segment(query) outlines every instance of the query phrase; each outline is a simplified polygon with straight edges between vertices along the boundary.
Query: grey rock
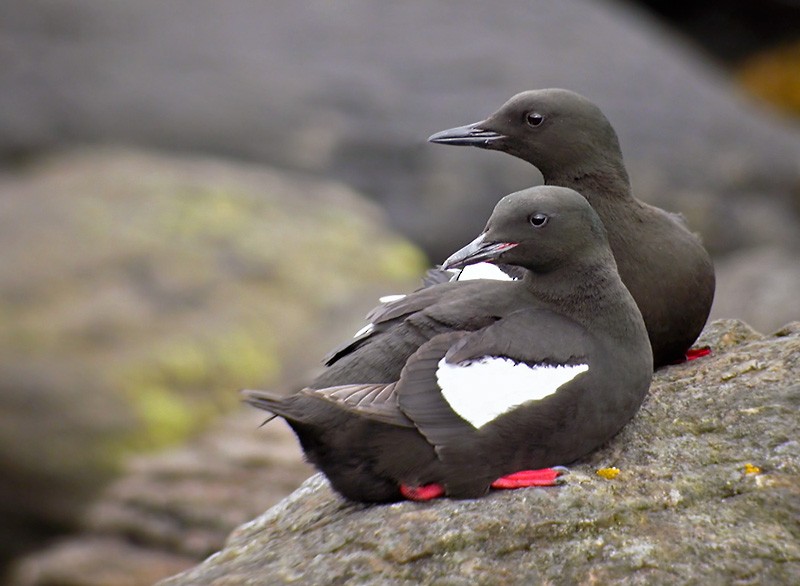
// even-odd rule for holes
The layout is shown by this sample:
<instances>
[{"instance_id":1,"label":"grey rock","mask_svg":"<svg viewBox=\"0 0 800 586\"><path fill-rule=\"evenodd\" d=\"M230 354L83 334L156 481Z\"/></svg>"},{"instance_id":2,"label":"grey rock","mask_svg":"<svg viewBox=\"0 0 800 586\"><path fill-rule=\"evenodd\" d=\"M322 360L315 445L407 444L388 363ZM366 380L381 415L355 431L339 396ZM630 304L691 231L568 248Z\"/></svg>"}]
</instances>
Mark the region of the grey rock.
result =
<instances>
[{"instance_id":1,"label":"grey rock","mask_svg":"<svg viewBox=\"0 0 800 586\"><path fill-rule=\"evenodd\" d=\"M227 535L236 527L281 500L311 474L312 468L303 462L301 449L289 427L278 422L259 428L264 418L253 410L244 408L218 422L201 436L180 447L155 455L141 455L127 462L125 472L107 487L86 512L75 534L24 557L15 564L8 580L14 586L43 586L48 584L149 586L160 579L191 567L221 547Z\"/></svg>"},{"instance_id":2,"label":"grey rock","mask_svg":"<svg viewBox=\"0 0 800 586\"><path fill-rule=\"evenodd\" d=\"M137 586L149 586L166 575L180 571L191 565L191 558L184 558L145 548L124 541L100 537L77 542L65 542L52 547L48 550L47 563L42 564L37 556L27 559L17 568L15 577L10 578L12 584L65 584L87 586L105 586L114 585Z\"/></svg>"},{"instance_id":3,"label":"grey rock","mask_svg":"<svg viewBox=\"0 0 800 586\"><path fill-rule=\"evenodd\" d=\"M718 294L711 315L712 319L735 317L747 322L760 331L769 332L776 330L781 324L800 318L800 253L788 251L774 247L761 247L737 252L716 262L716 270Z\"/></svg>"},{"instance_id":4,"label":"grey rock","mask_svg":"<svg viewBox=\"0 0 800 586\"><path fill-rule=\"evenodd\" d=\"M383 203L394 223L439 261L474 236L500 196L533 183L538 175L529 166L501 155L426 145L425 138L434 131L482 119L518 90L567 86L598 102L618 130L637 194L647 201L684 213L715 253L751 245L797 245L800 232L796 204L800 175L798 130L738 95L732 84L693 51L646 16L621 2L501 0L490 4L477 0L431 4L417 0L385 4L367 0L351 0L334 6L324 0L255 2L231 0L223 11L215 0L113 2L76 0L64 5L47 0L7 0L0 8L0 87L0 149L10 155L78 141L131 143L238 156L345 180Z\"/></svg>"},{"instance_id":5,"label":"grey rock","mask_svg":"<svg viewBox=\"0 0 800 586\"><path fill-rule=\"evenodd\" d=\"M157 450L195 436L219 416L239 407L238 389L244 386L282 385L307 373L330 347L354 330L379 293L396 288L406 291L416 286L424 265L421 253L387 228L377 207L340 183L307 179L250 165L118 150L92 150L60 154L14 173L0 175L0 545L0 563L10 551L32 545L48 533L73 528L98 490L120 470L127 455Z\"/></svg>"},{"instance_id":6,"label":"grey rock","mask_svg":"<svg viewBox=\"0 0 800 586\"><path fill-rule=\"evenodd\" d=\"M768 338L737 321L714 321L700 340L714 347L712 356L659 370L641 412L612 442L572 468L564 487L497 492L483 499L369 506L348 503L333 493L322 476L314 476L284 501L233 532L222 550L195 568L160 583L164 586L256 584L547 584L621 583L634 584L796 584L800 579L800 447L797 436L797 411L800 401L800 323L794 322ZM618 477L603 479L596 470L618 466Z\"/></svg>"}]
</instances>

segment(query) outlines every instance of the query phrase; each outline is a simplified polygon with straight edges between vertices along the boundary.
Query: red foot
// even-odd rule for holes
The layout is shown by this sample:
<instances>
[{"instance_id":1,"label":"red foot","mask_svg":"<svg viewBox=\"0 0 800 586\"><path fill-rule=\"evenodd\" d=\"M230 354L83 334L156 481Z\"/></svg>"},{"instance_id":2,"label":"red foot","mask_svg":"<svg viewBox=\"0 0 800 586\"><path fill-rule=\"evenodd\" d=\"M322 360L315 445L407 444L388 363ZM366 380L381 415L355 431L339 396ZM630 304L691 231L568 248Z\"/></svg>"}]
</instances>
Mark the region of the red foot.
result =
<instances>
[{"instance_id":1,"label":"red foot","mask_svg":"<svg viewBox=\"0 0 800 586\"><path fill-rule=\"evenodd\" d=\"M491 488L502 489L510 489L537 486L555 486L557 478L563 473L563 469L546 468L537 470L525 470L504 476L498 479L491 484Z\"/></svg>"},{"instance_id":2,"label":"red foot","mask_svg":"<svg viewBox=\"0 0 800 586\"><path fill-rule=\"evenodd\" d=\"M705 346L706 347L692 348L686 351L685 356L686 361L691 361L711 354L711 350L709 347Z\"/></svg>"},{"instance_id":3,"label":"red foot","mask_svg":"<svg viewBox=\"0 0 800 586\"><path fill-rule=\"evenodd\" d=\"M444 487L439 484L433 483L431 484L415 487L408 486L403 484L400 485L400 492L407 500L422 502L431 500L442 496L446 493Z\"/></svg>"}]
</instances>

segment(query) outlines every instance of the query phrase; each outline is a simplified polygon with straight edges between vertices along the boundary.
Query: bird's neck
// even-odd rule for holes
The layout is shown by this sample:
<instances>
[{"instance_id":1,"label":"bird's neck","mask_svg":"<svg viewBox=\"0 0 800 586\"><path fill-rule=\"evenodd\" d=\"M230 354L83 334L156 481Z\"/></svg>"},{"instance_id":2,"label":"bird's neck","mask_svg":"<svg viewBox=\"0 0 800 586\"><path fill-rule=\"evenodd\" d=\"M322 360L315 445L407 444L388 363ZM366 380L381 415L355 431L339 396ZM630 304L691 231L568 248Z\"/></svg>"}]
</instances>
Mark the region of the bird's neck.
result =
<instances>
[{"instance_id":1,"label":"bird's neck","mask_svg":"<svg viewBox=\"0 0 800 586\"><path fill-rule=\"evenodd\" d=\"M615 314L609 307L619 298L614 293L620 288L624 289L618 275L605 264L588 264L576 267L562 267L558 270L542 273L527 271L523 281L526 288L540 302L544 303L560 313L566 310L571 317L588 328L603 327L603 316ZM565 279L562 274L563 269L581 276L577 279Z\"/></svg>"},{"instance_id":2,"label":"bird's neck","mask_svg":"<svg viewBox=\"0 0 800 586\"><path fill-rule=\"evenodd\" d=\"M621 161L610 161L588 168L577 168L550 172L544 174L545 184L570 188L580 193L595 207L604 202L633 199L629 177L624 165Z\"/></svg>"}]
</instances>

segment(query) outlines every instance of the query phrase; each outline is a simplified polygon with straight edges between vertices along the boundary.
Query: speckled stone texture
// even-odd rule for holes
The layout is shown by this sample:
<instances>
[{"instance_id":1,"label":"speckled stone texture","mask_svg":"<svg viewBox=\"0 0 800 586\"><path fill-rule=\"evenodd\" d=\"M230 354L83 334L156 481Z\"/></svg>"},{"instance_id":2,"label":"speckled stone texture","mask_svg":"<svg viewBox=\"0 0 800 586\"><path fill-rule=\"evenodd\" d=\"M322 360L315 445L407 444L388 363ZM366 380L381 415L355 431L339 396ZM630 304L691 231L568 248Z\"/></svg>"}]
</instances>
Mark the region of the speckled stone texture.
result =
<instances>
[{"instance_id":1,"label":"speckled stone texture","mask_svg":"<svg viewBox=\"0 0 800 586\"><path fill-rule=\"evenodd\" d=\"M585 584L795 584L800 582L800 451L797 410L800 405L800 323L795 322L765 337L739 321L714 321L701 339L715 350L712 356L659 370L640 414L610 444L570 469L566 486L497 492L478 500L366 506L348 503L333 493L322 476L316 475L278 505L233 532L223 550L195 568L163 582L161 586L259 584L380 584L384 585ZM598 469L615 466L622 472L609 481L595 473Z\"/></svg>"}]
</instances>

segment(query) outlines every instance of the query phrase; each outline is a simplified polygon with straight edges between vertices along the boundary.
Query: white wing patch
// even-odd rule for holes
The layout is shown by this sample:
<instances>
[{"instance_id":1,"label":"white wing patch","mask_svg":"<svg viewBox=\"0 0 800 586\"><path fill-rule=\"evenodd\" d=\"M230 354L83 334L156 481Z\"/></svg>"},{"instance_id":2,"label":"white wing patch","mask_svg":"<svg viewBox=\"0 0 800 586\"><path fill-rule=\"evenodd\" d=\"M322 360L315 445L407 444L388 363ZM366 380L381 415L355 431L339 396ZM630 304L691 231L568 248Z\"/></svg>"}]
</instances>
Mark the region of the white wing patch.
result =
<instances>
[{"instance_id":1,"label":"white wing patch","mask_svg":"<svg viewBox=\"0 0 800 586\"><path fill-rule=\"evenodd\" d=\"M446 401L457 414L478 429L505 413L526 402L540 400L555 393L561 386L575 378L578 374L588 371L588 364L570 365L539 365L532 367L522 363L518 363L509 358L488 356L468 363L452 364L440 359L436 373L438 384Z\"/></svg>"},{"instance_id":2,"label":"white wing patch","mask_svg":"<svg viewBox=\"0 0 800 586\"><path fill-rule=\"evenodd\" d=\"M363 335L365 335L371 333L375 327L373 323L368 323L354 334L353 338L357 338Z\"/></svg>"},{"instance_id":3,"label":"white wing patch","mask_svg":"<svg viewBox=\"0 0 800 586\"><path fill-rule=\"evenodd\" d=\"M514 279L495 265L491 263L477 263L473 265L469 265L463 268L460 273L455 279L460 281L480 279L502 280L509 281Z\"/></svg>"},{"instance_id":4,"label":"white wing patch","mask_svg":"<svg viewBox=\"0 0 800 586\"><path fill-rule=\"evenodd\" d=\"M388 295L379 297L379 303L390 303L402 299L407 296L404 294L395 294L393 295Z\"/></svg>"}]
</instances>

